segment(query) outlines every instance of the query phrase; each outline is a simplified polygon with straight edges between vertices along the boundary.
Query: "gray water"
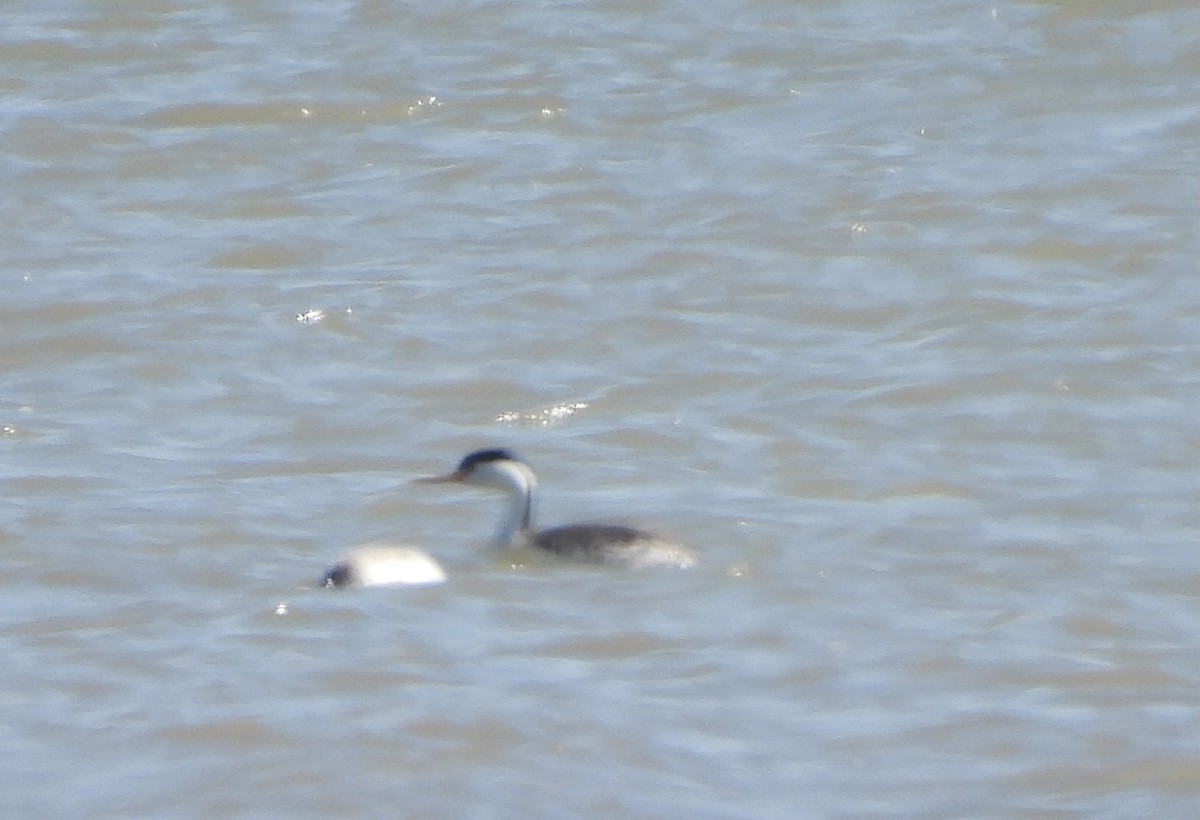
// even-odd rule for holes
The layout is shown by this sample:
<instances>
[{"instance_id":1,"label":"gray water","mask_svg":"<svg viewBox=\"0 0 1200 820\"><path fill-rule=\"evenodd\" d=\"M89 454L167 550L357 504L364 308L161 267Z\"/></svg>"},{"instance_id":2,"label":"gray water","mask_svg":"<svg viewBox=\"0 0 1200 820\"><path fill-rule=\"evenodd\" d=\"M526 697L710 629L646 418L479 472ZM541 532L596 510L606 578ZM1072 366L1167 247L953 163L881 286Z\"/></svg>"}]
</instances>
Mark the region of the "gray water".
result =
<instances>
[{"instance_id":1,"label":"gray water","mask_svg":"<svg viewBox=\"0 0 1200 820\"><path fill-rule=\"evenodd\" d=\"M0 26L0 595L3 605L0 808L5 816L547 817L1194 816L1200 801L1200 242L1200 8L1188 1L567 3L8 2ZM482 445L512 446L539 469L542 523L614 517L659 527L687 541L702 560L691 572L620 572L498 554L485 546L501 502L473 491L406 486ZM421 544L448 566L446 586L339 593L310 585L346 546L378 538Z\"/></svg>"}]
</instances>

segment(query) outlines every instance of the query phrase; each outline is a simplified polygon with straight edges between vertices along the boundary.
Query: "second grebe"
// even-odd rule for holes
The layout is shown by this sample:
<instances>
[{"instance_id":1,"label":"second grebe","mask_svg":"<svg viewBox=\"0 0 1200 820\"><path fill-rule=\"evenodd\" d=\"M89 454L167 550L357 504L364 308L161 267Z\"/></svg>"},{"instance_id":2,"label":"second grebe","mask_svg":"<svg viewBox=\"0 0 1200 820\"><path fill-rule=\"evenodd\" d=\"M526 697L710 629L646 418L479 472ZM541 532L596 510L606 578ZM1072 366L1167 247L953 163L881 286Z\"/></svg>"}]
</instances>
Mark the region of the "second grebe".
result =
<instances>
[{"instance_id":1,"label":"second grebe","mask_svg":"<svg viewBox=\"0 0 1200 820\"><path fill-rule=\"evenodd\" d=\"M524 545L580 561L631 567L667 566L685 568L696 564L696 557L685 547L649 532L623 525L598 523L573 524L542 530L534 529L534 494L538 482L531 468L511 452L504 449L488 449L469 453L454 471L445 475L416 479L416 483L460 483L499 490L508 494L509 502L494 540L500 546Z\"/></svg>"},{"instance_id":2,"label":"second grebe","mask_svg":"<svg viewBox=\"0 0 1200 820\"><path fill-rule=\"evenodd\" d=\"M446 573L437 561L417 547L381 542L374 542L355 547L346 553L326 571L317 585L328 587L367 587L393 585L419 585L443 583L446 579Z\"/></svg>"}]
</instances>

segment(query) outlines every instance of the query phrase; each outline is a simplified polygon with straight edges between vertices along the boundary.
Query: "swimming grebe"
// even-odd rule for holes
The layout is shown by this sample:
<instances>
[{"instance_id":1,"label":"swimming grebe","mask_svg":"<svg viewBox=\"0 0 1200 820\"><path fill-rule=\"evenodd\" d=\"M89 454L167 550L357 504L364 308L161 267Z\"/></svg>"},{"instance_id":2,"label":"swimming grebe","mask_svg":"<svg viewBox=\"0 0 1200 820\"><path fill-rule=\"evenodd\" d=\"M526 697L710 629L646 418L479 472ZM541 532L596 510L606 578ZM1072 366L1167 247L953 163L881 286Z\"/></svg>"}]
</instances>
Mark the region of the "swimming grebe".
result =
<instances>
[{"instance_id":1,"label":"swimming grebe","mask_svg":"<svg viewBox=\"0 0 1200 820\"><path fill-rule=\"evenodd\" d=\"M695 556L685 547L652 533L624 525L596 523L572 524L538 531L534 527L534 494L538 482L531 468L511 452L504 449L488 449L469 453L454 470L446 475L416 479L415 483L460 483L499 490L508 493L509 502L494 540L498 546L528 546L580 561L631 567L670 566L684 568L696 564Z\"/></svg>"},{"instance_id":2,"label":"swimming grebe","mask_svg":"<svg viewBox=\"0 0 1200 820\"><path fill-rule=\"evenodd\" d=\"M383 542L372 542L351 549L326 571L317 585L328 587L368 587L392 585L419 585L443 583L446 579L446 573L437 561L419 548Z\"/></svg>"}]
</instances>

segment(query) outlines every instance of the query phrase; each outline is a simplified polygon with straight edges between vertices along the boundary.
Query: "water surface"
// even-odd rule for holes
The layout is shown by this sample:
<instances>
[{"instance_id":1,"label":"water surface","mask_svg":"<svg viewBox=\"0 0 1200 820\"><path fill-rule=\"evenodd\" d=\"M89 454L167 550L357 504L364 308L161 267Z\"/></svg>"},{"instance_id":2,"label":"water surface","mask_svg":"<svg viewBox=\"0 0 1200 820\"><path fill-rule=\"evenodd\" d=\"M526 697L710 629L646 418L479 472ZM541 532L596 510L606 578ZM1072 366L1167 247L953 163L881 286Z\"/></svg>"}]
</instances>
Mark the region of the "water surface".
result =
<instances>
[{"instance_id":1,"label":"water surface","mask_svg":"<svg viewBox=\"0 0 1200 820\"><path fill-rule=\"evenodd\" d=\"M1200 794L1198 429L1200 12L1189 3L967 2L472 3L410 7L382 2L203 4L160 2L15 4L0 31L0 328L0 576L5 612L2 806L21 816L751 816L1191 816ZM500 501L468 491L404 486L480 445L513 446L540 471L542 523L619 516L681 536L702 558L693 572L614 572L496 555L485 547ZM424 544L451 572L443 587L339 594L307 587L348 544L384 538Z\"/></svg>"}]
</instances>

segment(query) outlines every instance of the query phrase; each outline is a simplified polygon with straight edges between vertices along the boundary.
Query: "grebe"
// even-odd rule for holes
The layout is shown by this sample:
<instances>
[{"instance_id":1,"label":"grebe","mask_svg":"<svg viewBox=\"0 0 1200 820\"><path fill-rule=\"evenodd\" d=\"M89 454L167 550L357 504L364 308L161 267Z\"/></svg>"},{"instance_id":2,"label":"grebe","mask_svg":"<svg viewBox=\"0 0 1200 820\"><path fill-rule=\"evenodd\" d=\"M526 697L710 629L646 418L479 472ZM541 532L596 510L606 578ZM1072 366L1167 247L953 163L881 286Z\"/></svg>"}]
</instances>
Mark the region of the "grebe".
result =
<instances>
[{"instance_id":1,"label":"grebe","mask_svg":"<svg viewBox=\"0 0 1200 820\"><path fill-rule=\"evenodd\" d=\"M327 587L369 587L391 585L419 585L443 583L446 579L446 573L437 561L419 548L382 542L374 542L355 547L349 551L327 570L317 585Z\"/></svg>"},{"instance_id":2,"label":"grebe","mask_svg":"<svg viewBox=\"0 0 1200 820\"><path fill-rule=\"evenodd\" d=\"M496 544L503 547L522 545L581 561L630 567L670 566L683 568L695 565L695 556L686 548L649 532L623 525L594 523L573 524L542 530L534 530L534 496L537 480L531 468L511 452L504 449L485 449L467 454L453 472L440 476L415 479L415 483L459 483L505 491L509 496L509 503L494 539Z\"/></svg>"}]
</instances>

